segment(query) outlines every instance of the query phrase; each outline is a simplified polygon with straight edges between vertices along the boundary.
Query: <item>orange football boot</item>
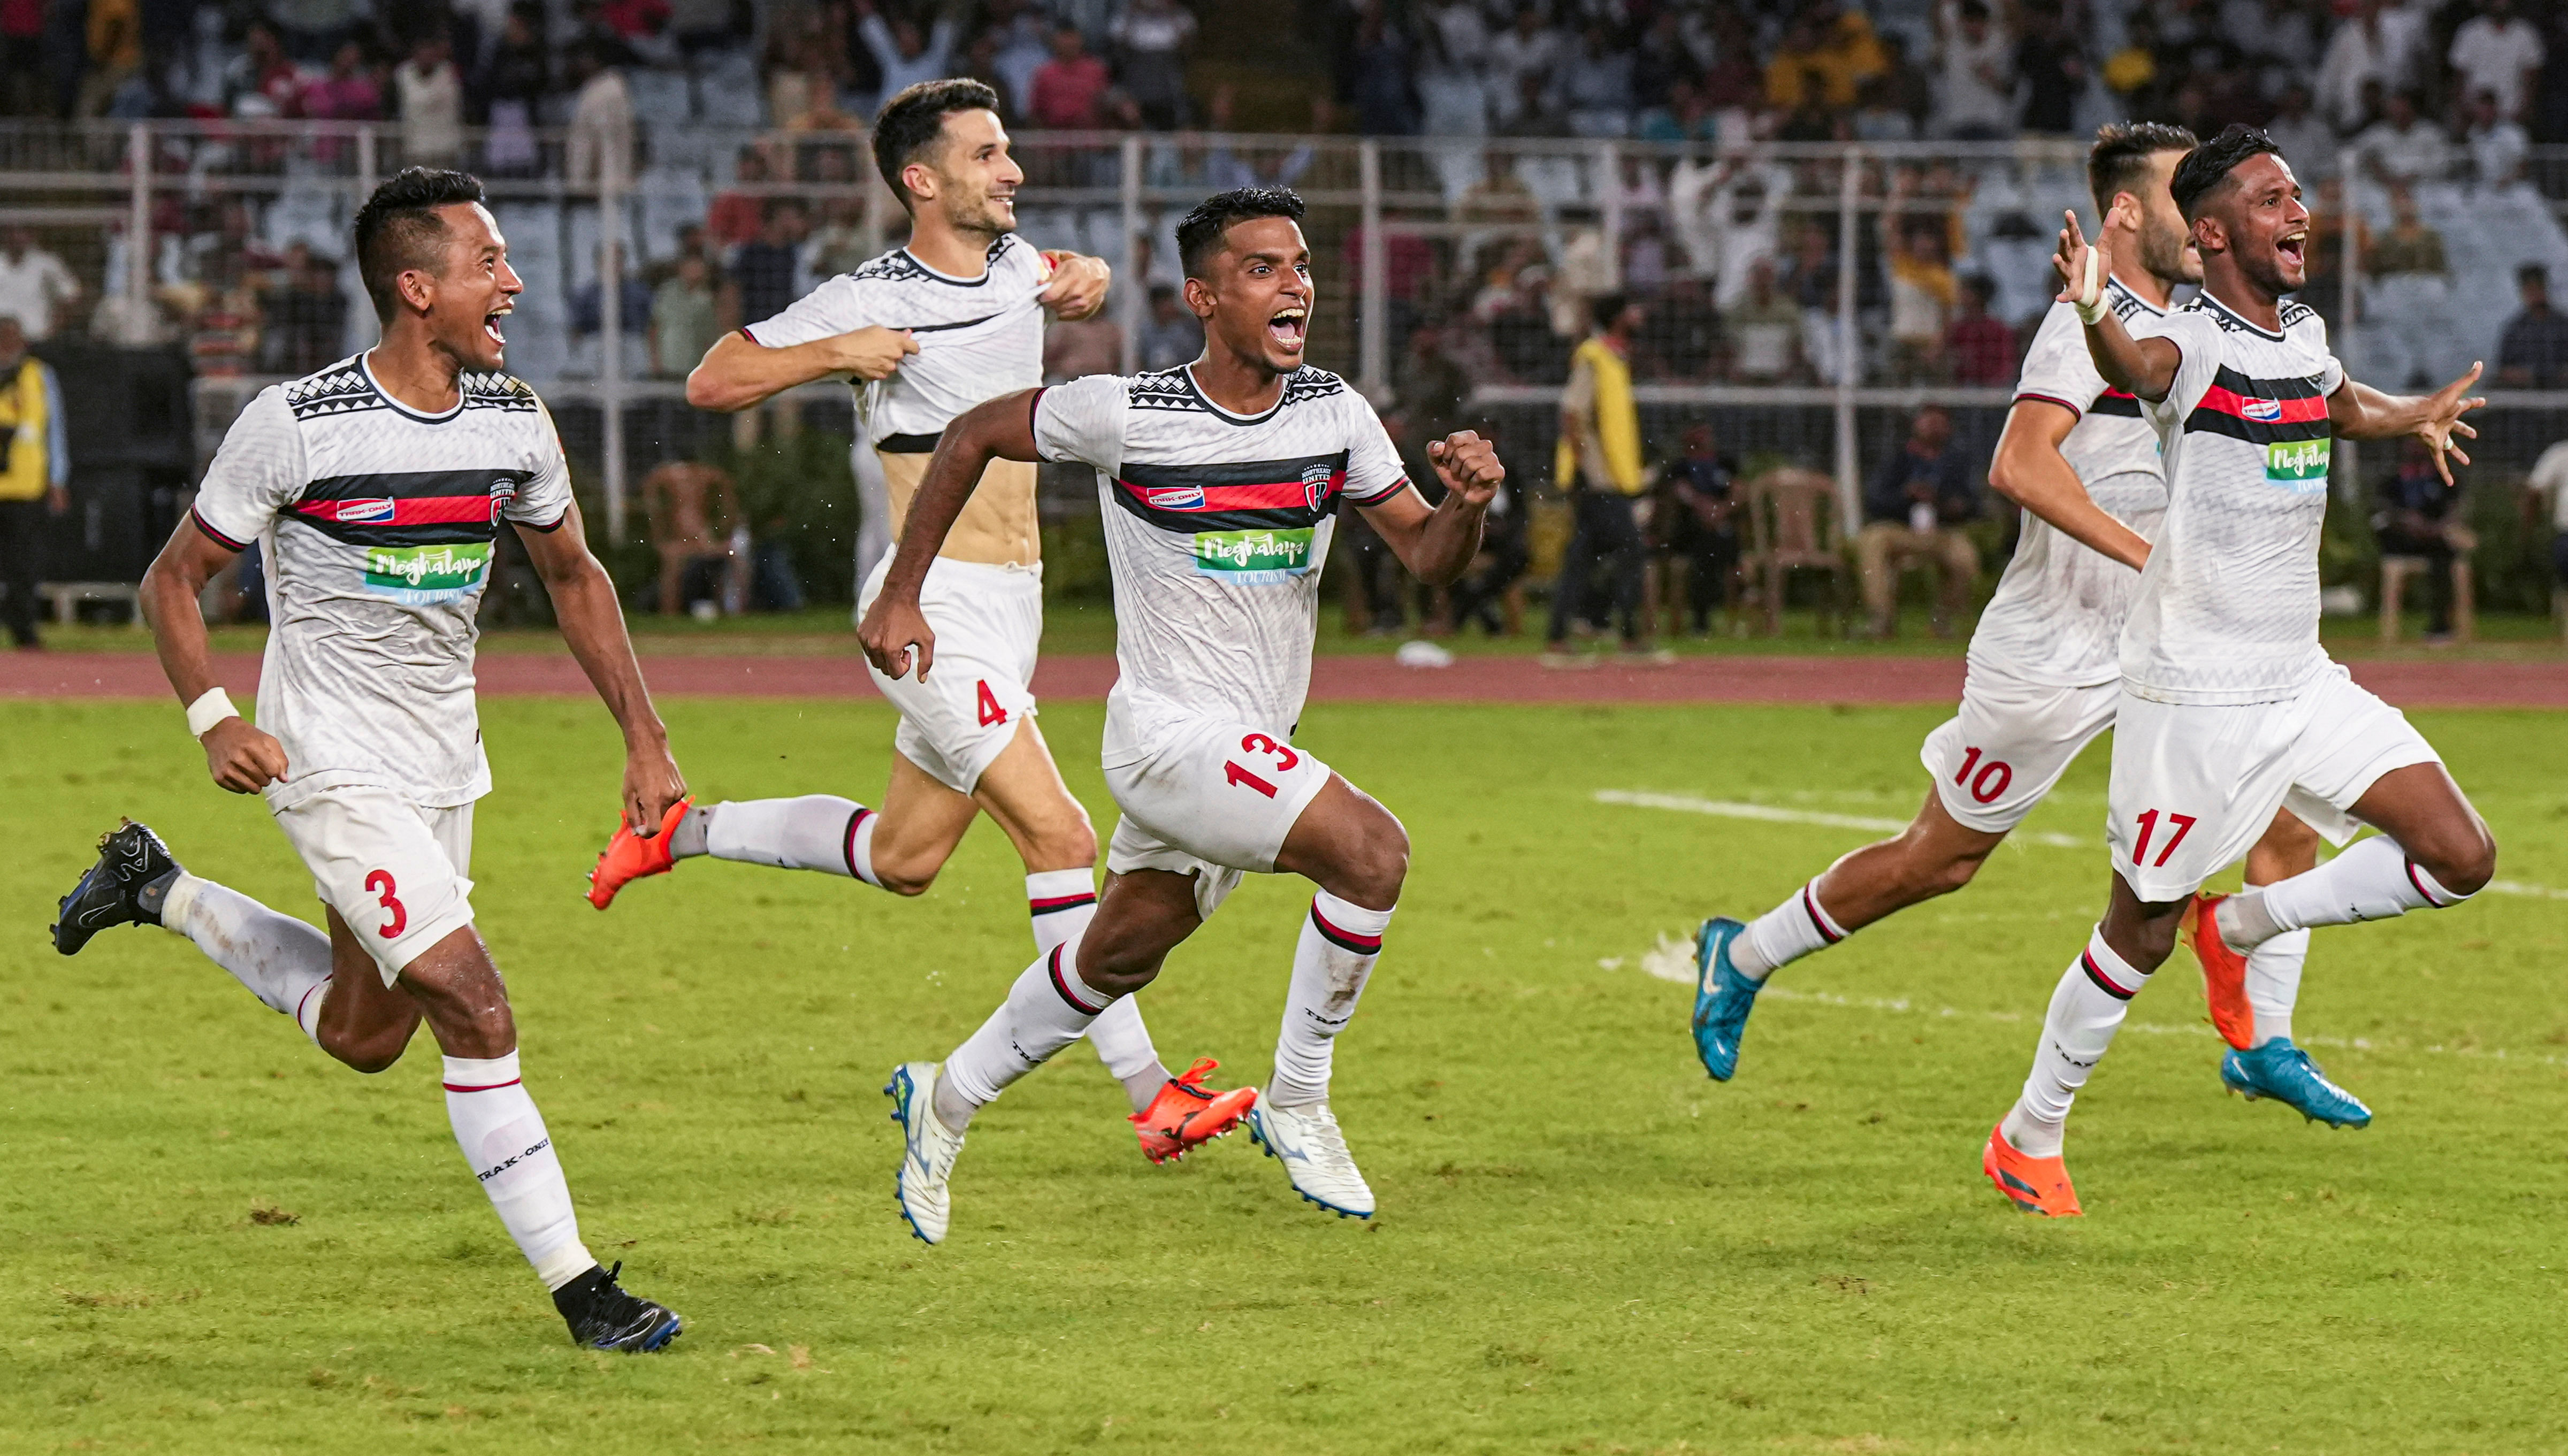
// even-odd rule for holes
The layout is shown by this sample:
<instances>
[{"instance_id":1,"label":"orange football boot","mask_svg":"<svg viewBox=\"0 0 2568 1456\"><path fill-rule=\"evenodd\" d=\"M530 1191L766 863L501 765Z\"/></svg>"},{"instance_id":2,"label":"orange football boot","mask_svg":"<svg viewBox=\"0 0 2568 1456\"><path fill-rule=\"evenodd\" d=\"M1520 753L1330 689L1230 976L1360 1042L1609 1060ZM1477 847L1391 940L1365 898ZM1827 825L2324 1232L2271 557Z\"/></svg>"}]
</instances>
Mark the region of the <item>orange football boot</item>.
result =
<instances>
[{"instance_id":1,"label":"orange football boot","mask_svg":"<svg viewBox=\"0 0 2568 1456\"><path fill-rule=\"evenodd\" d=\"M2055 1218L2084 1214L2061 1157L2033 1158L2019 1152L2004 1137L2001 1124L1993 1129L1983 1154L1983 1171L1997 1189L2024 1212Z\"/></svg>"},{"instance_id":2,"label":"orange football boot","mask_svg":"<svg viewBox=\"0 0 2568 1456\"><path fill-rule=\"evenodd\" d=\"M629 818L623 816L590 876L589 902L600 911L608 908L619 889L637 879L670 872L676 863L669 849L671 834L692 804L692 797L680 799L668 809L657 834L647 838L633 833Z\"/></svg>"},{"instance_id":3,"label":"orange football boot","mask_svg":"<svg viewBox=\"0 0 2568 1456\"><path fill-rule=\"evenodd\" d=\"M2243 987L2248 958L2225 945L2215 924L2216 907L2230 896L2197 893L2185 914L2181 928L2183 939L2193 950L2203 972L2206 1002L2214 1025L2229 1045L2243 1051L2254 1048L2254 1014Z\"/></svg>"},{"instance_id":4,"label":"orange football boot","mask_svg":"<svg viewBox=\"0 0 2568 1456\"><path fill-rule=\"evenodd\" d=\"M1155 1164L1177 1160L1190 1150L1238 1127L1258 1098L1254 1088L1244 1087L1208 1092L1201 1083L1220 1063L1209 1057L1196 1060L1185 1074L1167 1081L1143 1112L1130 1115L1143 1154Z\"/></svg>"}]
</instances>

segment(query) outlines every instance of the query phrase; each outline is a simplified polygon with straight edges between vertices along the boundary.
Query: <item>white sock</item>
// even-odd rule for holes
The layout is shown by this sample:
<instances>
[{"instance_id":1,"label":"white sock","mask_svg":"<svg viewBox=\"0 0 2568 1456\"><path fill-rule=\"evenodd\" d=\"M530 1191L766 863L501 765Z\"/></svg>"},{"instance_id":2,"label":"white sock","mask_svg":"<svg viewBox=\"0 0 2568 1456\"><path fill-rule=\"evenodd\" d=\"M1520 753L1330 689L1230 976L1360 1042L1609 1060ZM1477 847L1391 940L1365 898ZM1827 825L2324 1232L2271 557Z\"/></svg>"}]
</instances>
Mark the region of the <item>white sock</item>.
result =
<instances>
[{"instance_id":1,"label":"white sock","mask_svg":"<svg viewBox=\"0 0 2568 1456\"><path fill-rule=\"evenodd\" d=\"M243 894L181 871L168 889L160 914L161 927L187 939L273 1011L295 1018L307 1035L313 1035L332 966L329 936L314 926L272 910Z\"/></svg>"},{"instance_id":2,"label":"white sock","mask_svg":"<svg viewBox=\"0 0 2568 1456\"><path fill-rule=\"evenodd\" d=\"M2127 1013L2128 1001L2150 978L2135 971L2107 945L2098 925L2085 951L2064 974L2049 1007L2035 1062L2019 1100L2001 1126L2008 1141L2018 1152L2036 1158L2060 1156L2067 1117L2077 1094L2103 1055Z\"/></svg>"},{"instance_id":3,"label":"white sock","mask_svg":"<svg viewBox=\"0 0 2568 1456\"><path fill-rule=\"evenodd\" d=\"M1395 911L1364 908L1322 890L1315 894L1299 939L1268 1097L1280 1106L1298 1106L1327 1101L1333 1065L1334 1040L1351 1019L1381 952L1381 942Z\"/></svg>"},{"instance_id":4,"label":"white sock","mask_svg":"<svg viewBox=\"0 0 2568 1456\"><path fill-rule=\"evenodd\" d=\"M1133 997L1126 997L1113 1005L1089 1026L1087 1037L1105 1065L1123 1085L1135 1113L1145 1110L1169 1077L1157 1054ZM1077 942L1095 915L1097 900L1090 868L1031 873L1025 878L1031 923L1039 956L1047 956L1055 946Z\"/></svg>"},{"instance_id":5,"label":"white sock","mask_svg":"<svg viewBox=\"0 0 2568 1456\"><path fill-rule=\"evenodd\" d=\"M730 860L850 876L878 886L870 864L870 844L880 816L859 803L833 795L810 795L793 798L722 802L705 809L704 852Z\"/></svg>"},{"instance_id":6,"label":"white sock","mask_svg":"<svg viewBox=\"0 0 2568 1456\"><path fill-rule=\"evenodd\" d=\"M2280 933L2257 946L2248 956L2243 988L2253 1014L2252 1044L2260 1045L2272 1039L2291 1037L2293 1012L2312 933L2305 929Z\"/></svg>"},{"instance_id":7,"label":"white sock","mask_svg":"<svg viewBox=\"0 0 2568 1456\"><path fill-rule=\"evenodd\" d=\"M1081 1037L1116 1000L1090 988L1078 976L1075 964L1077 945L1072 942L1041 957L1018 978L1002 1006L945 1060L936 1101L939 1118L958 1132L969 1119L970 1111L994 1099L1006 1087Z\"/></svg>"},{"instance_id":8,"label":"white sock","mask_svg":"<svg viewBox=\"0 0 2568 1456\"><path fill-rule=\"evenodd\" d=\"M2388 836L2364 838L2332 859L2303 874L2242 892L2221 904L2215 916L2223 940L2234 950L2247 951L2285 931L2392 918L2422 908L2447 908L2469 898L2444 888Z\"/></svg>"},{"instance_id":9,"label":"white sock","mask_svg":"<svg viewBox=\"0 0 2568 1456\"><path fill-rule=\"evenodd\" d=\"M597 1264L581 1242L564 1175L541 1116L520 1081L518 1055L513 1050L500 1057L487 1059L444 1057L444 1081L450 1117L458 1142L504 1227L549 1290L557 1290Z\"/></svg>"},{"instance_id":10,"label":"white sock","mask_svg":"<svg viewBox=\"0 0 2568 1456\"><path fill-rule=\"evenodd\" d=\"M1842 941L1848 933L1819 905L1816 877L1790 897L1750 924L1731 944L1730 955L1733 967L1751 980L1763 981L1780 966Z\"/></svg>"}]
</instances>

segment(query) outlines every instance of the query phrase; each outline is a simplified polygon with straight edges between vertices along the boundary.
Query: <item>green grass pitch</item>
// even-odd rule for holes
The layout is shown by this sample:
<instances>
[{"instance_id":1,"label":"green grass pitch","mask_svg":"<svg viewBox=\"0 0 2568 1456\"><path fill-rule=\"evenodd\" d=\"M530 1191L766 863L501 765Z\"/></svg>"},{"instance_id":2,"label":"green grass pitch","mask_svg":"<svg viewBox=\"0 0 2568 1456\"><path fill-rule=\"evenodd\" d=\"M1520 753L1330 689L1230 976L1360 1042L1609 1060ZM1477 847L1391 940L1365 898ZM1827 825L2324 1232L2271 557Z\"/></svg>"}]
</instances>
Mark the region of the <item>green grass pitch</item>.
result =
<instances>
[{"instance_id":1,"label":"green grass pitch","mask_svg":"<svg viewBox=\"0 0 2568 1456\"><path fill-rule=\"evenodd\" d=\"M168 705L0 705L12 852L1 890L0 1449L191 1452L596 1450L1393 1452L1634 1451L2526 1452L2568 1447L2563 1350L2568 900L2491 892L2465 908L2318 936L2299 1026L2380 1121L2339 1134L2222 1095L2191 958L2172 960L2079 1107L2069 1151L2089 1216L2054 1225L2012 1213L1980 1180L1978 1149L2025 1073L2046 996L2101 901L2101 847L2003 849L1976 884L1786 972L1753 1024L1739 1081L1707 1082L1684 1034L1687 992L1644 973L1644 953L1710 911L1758 912L1866 834L1596 803L1598 789L1638 789L1901 820L1924 789L1914 751L1935 711L1315 707L1300 739L1404 815L1417 852L1383 968L1340 1051L1337 1104L1383 1209L1372 1225L1315 1214L1242 1136L1163 1170L1137 1156L1118 1089L1082 1048L983 1114L958 1168L951 1242L913 1243L890 1205L896 1138L878 1089L895 1060L943 1054L1031 957L1017 864L985 824L926 898L906 904L836 879L700 861L602 915L577 897L612 804L620 754L594 703L510 700L483 711L498 788L479 812L476 903L518 1006L528 1079L559 1142L591 1247L688 1320L670 1354L636 1359L577 1352L469 1178L446 1125L432 1040L372 1079L333 1064L180 941L126 929L63 962L41 940L54 905L120 811L149 819L195 870L307 916L310 886L257 803L213 790ZM1144 1004L1164 1056L1263 1080L1306 888L1259 880L1178 956ZM708 795L880 791L892 721L878 704L677 702L666 707L686 770ZM2557 715L2418 715L2495 827L2506 881L2568 888L2568 732ZM1076 789L1112 825L1094 758L1101 709L1065 703L1044 720ZM2102 749L2083 760L2031 829L2099 836Z\"/></svg>"}]
</instances>

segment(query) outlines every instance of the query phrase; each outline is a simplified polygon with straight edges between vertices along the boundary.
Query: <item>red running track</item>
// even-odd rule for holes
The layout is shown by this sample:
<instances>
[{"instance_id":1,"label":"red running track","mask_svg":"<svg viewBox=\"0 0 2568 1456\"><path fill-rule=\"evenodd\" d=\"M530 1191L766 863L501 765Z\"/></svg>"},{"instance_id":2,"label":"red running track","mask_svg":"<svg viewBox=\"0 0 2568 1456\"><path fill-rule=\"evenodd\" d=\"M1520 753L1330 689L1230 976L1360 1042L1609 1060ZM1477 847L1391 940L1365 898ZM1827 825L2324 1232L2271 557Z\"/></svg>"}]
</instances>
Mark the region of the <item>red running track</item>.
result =
<instances>
[{"instance_id":1,"label":"red running track","mask_svg":"<svg viewBox=\"0 0 2568 1456\"><path fill-rule=\"evenodd\" d=\"M1662 669L1629 669L1610 664L1582 670L1547 670L1528 657L1464 657L1444 669L1408 669L1385 657L1321 657L1313 664L1313 702L1846 704L1864 706L1943 705L1956 701L1963 681L1961 659L1848 656L1838 657L1734 656L1689 658ZM2406 660L2355 662L2354 678L2395 705L2416 708L2568 708L2568 661ZM871 696L873 690L856 656L668 656L645 657L645 675L656 694L779 698ZM141 653L0 654L0 697L83 699L166 699L170 694L154 657ZM584 695L590 690L572 659L562 654L490 653L479 663L480 691L487 696ZM1037 695L1061 700L1102 699L1117 675L1111 656L1047 658L1036 676ZM226 690L247 693L256 689L260 661L250 654L218 655L215 669Z\"/></svg>"}]
</instances>

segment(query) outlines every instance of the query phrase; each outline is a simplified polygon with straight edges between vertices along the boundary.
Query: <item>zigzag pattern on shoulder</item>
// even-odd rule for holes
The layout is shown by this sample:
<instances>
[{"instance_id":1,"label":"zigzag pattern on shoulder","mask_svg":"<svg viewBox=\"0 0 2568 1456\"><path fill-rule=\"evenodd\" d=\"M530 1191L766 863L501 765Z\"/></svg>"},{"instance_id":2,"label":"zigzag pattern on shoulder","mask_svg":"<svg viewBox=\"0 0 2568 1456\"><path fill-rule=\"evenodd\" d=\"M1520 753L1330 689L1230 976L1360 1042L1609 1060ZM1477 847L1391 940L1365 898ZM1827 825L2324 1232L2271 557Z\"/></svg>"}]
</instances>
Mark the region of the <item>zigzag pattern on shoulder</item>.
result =
<instances>
[{"instance_id":1,"label":"zigzag pattern on shoulder","mask_svg":"<svg viewBox=\"0 0 2568 1456\"><path fill-rule=\"evenodd\" d=\"M902 282L929 276L928 271L908 255L905 250L896 249L860 265L849 274L850 278L861 281Z\"/></svg>"},{"instance_id":2,"label":"zigzag pattern on shoulder","mask_svg":"<svg viewBox=\"0 0 2568 1456\"><path fill-rule=\"evenodd\" d=\"M491 408L532 413L537 409L537 399L530 387L515 377L504 373L467 371L460 376L459 385L469 407Z\"/></svg>"},{"instance_id":3,"label":"zigzag pattern on shoulder","mask_svg":"<svg viewBox=\"0 0 2568 1456\"><path fill-rule=\"evenodd\" d=\"M2294 301L2283 304L2280 313L2280 321L2284 329L2288 331L2302 321L2315 315L2315 310L2304 304Z\"/></svg>"},{"instance_id":4,"label":"zigzag pattern on shoulder","mask_svg":"<svg viewBox=\"0 0 2568 1456\"><path fill-rule=\"evenodd\" d=\"M1003 233L996 238L986 251L985 263L996 263L1005 255L1011 247L1020 241L1015 233Z\"/></svg>"},{"instance_id":5,"label":"zigzag pattern on shoulder","mask_svg":"<svg viewBox=\"0 0 2568 1456\"><path fill-rule=\"evenodd\" d=\"M367 410L389 408L358 365L355 355L315 373L283 385L289 409L298 420L326 417Z\"/></svg>"},{"instance_id":6,"label":"zigzag pattern on shoulder","mask_svg":"<svg viewBox=\"0 0 2568 1456\"><path fill-rule=\"evenodd\" d=\"M1305 366L1287 378L1282 403L1288 405L1311 399L1321 398L1345 392L1346 386L1342 378L1326 370Z\"/></svg>"},{"instance_id":7,"label":"zigzag pattern on shoulder","mask_svg":"<svg viewBox=\"0 0 2568 1456\"><path fill-rule=\"evenodd\" d=\"M1186 411L1201 411L1207 408L1181 369L1137 374L1130 378L1127 390L1128 403L1132 408Z\"/></svg>"}]
</instances>

